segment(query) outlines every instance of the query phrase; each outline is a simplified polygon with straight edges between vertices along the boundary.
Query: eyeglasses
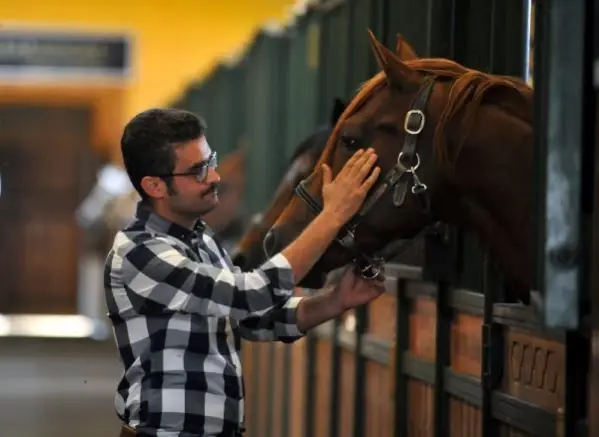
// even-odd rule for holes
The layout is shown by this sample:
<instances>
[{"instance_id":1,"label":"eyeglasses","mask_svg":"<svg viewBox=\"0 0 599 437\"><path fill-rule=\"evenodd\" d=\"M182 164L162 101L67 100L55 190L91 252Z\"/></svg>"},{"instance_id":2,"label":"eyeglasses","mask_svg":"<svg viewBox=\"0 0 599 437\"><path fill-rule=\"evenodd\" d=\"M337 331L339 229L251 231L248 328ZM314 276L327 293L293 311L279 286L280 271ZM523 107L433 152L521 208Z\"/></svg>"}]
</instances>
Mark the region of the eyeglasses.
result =
<instances>
[{"instance_id":1,"label":"eyeglasses","mask_svg":"<svg viewBox=\"0 0 599 437\"><path fill-rule=\"evenodd\" d=\"M208 172L209 168L215 169L218 164L216 151L213 151L207 160L202 162L196 166L184 172L166 174L154 175L160 177L189 176L195 176L198 182L204 182L208 176Z\"/></svg>"}]
</instances>

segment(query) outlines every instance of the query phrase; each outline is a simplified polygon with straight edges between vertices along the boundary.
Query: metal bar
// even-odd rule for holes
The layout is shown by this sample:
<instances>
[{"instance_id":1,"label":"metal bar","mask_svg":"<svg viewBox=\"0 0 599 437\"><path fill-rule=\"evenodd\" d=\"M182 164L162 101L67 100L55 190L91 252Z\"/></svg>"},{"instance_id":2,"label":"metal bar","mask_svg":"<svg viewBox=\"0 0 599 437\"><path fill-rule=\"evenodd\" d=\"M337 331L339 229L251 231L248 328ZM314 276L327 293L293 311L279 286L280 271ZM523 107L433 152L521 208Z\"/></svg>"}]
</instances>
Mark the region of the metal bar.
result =
<instances>
[{"instance_id":1,"label":"metal bar","mask_svg":"<svg viewBox=\"0 0 599 437\"><path fill-rule=\"evenodd\" d=\"M569 329L577 329L579 321L579 294L581 279L581 216L580 212L581 194L582 144L583 61L585 1L552 0L548 12L547 51L542 54L548 58L547 80L547 108L546 141L547 154L545 178L545 197L544 220L546 224L544 239L543 288L545 296L545 322L548 326Z\"/></svg>"},{"instance_id":2,"label":"metal bar","mask_svg":"<svg viewBox=\"0 0 599 437\"><path fill-rule=\"evenodd\" d=\"M528 435L536 437L555 437L558 435L557 430L557 417L555 412L551 412L507 394L499 392L493 392L493 403L495 407L493 413L495 419L511 427ZM583 437L576 434L564 434L564 436L581 437Z\"/></svg>"},{"instance_id":3,"label":"metal bar","mask_svg":"<svg viewBox=\"0 0 599 437\"><path fill-rule=\"evenodd\" d=\"M452 286L447 282L439 282L438 289L439 290L436 303L436 346L435 369L434 404L434 435L437 437L445 437L450 424L449 411L449 396L445 387L445 371L450 365L450 350L452 326L452 310L448 303L448 295Z\"/></svg>"},{"instance_id":4,"label":"metal bar","mask_svg":"<svg viewBox=\"0 0 599 437\"><path fill-rule=\"evenodd\" d=\"M529 83L530 80L530 60L531 54L530 50L531 30L532 24L531 20L532 6L532 0L525 0L522 2L523 14L524 40L525 42L523 58L522 60L524 65L524 80Z\"/></svg>"},{"instance_id":5,"label":"metal bar","mask_svg":"<svg viewBox=\"0 0 599 437\"><path fill-rule=\"evenodd\" d=\"M263 345L268 347L268 363L264 363L263 369L265 375L270 375L265 381L267 398L266 401L267 416L266 425L266 430L262 430L263 435L267 437L272 437L273 430L274 410L274 400L276 396L275 388L276 390L275 375L276 375L275 368L275 345L274 342Z\"/></svg>"},{"instance_id":6,"label":"metal bar","mask_svg":"<svg viewBox=\"0 0 599 437\"><path fill-rule=\"evenodd\" d=\"M427 21L427 52L430 57L452 57L454 52L454 47L455 23L454 19L455 13L455 0L428 0Z\"/></svg>"},{"instance_id":7,"label":"metal bar","mask_svg":"<svg viewBox=\"0 0 599 437\"><path fill-rule=\"evenodd\" d=\"M281 437L289 435L290 399L292 395L291 389L291 370L293 364L292 359L292 351L291 347L283 347L283 374L281 391L282 399L281 415L280 420L281 425L280 432Z\"/></svg>"},{"instance_id":8,"label":"metal bar","mask_svg":"<svg viewBox=\"0 0 599 437\"><path fill-rule=\"evenodd\" d=\"M483 341L482 362L482 379L481 383L482 387L482 426L481 435L488 437L498 437L500 431L493 416L494 407L493 400L493 393L499 386L501 382L502 372L502 365L504 360L503 347L503 341L500 326L494 323L493 312L494 303L500 283L497 281L492 281L492 272L488 255L485 253L483 265L483 275L482 288L485 298L482 332Z\"/></svg>"},{"instance_id":9,"label":"metal bar","mask_svg":"<svg viewBox=\"0 0 599 437\"><path fill-rule=\"evenodd\" d=\"M355 362L354 385L354 391L353 416L354 422L353 426L354 430L353 437L364 437L365 409L364 405L365 391L365 382L366 360L362 353L363 345L363 335L367 329L368 319L368 307L364 305L359 307L355 308L356 320L355 338L356 340L356 351L354 355Z\"/></svg>"},{"instance_id":10,"label":"metal bar","mask_svg":"<svg viewBox=\"0 0 599 437\"><path fill-rule=\"evenodd\" d=\"M593 346L590 362L590 378L588 386L589 399L589 403L587 411L591 412L588 419L588 425L585 436L594 436L599 435L599 414L595 414L599 409L599 350ZM589 292L591 312L592 342L594 343L599 336L599 273L598 269L592 269L591 284L589 288ZM593 72L594 92L596 105L595 110L595 118L599 126L599 118L597 108L599 105L599 26L594 26L594 67ZM596 235L599 235L599 222L596 218L596 212L593 215L593 245L591 261L596 263L599 258L599 240ZM594 192L594 202L593 200L594 211L599 211L599 173L596 166L595 173L595 177L593 182ZM593 4L594 8L594 23L599 23L599 0L594 0ZM594 144L596 157L594 161L597 167L596 159L599 154L599 136L596 131L595 139L591 142Z\"/></svg>"},{"instance_id":11,"label":"metal bar","mask_svg":"<svg viewBox=\"0 0 599 437\"><path fill-rule=\"evenodd\" d=\"M334 319L332 336L330 337L332 352L330 381L331 385L330 389L329 408L330 437L338 437L339 433L339 427L340 393L340 384L339 384L341 373L341 348L338 341L338 333L340 325L339 319Z\"/></svg>"},{"instance_id":12,"label":"metal bar","mask_svg":"<svg viewBox=\"0 0 599 437\"><path fill-rule=\"evenodd\" d=\"M251 344L250 347L252 359L252 368L253 372L252 377L252 404L251 408L252 412L252 416L250 424L251 436L257 436L262 434L261 430L259 430L260 410L259 405L261 405L260 398L259 396L261 383L262 383L261 378L262 373L257 371L260 367L260 344Z\"/></svg>"},{"instance_id":13,"label":"metal bar","mask_svg":"<svg viewBox=\"0 0 599 437\"><path fill-rule=\"evenodd\" d=\"M428 361L413 355L405 351L399 362L402 368L402 372L409 379L419 381L431 386L434 386L436 382L435 366L434 362Z\"/></svg>"},{"instance_id":14,"label":"metal bar","mask_svg":"<svg viewBox=\"0 0 599 437\"><path fill-rule=\"evenodd\" d=\"M535 129L534 136L534 166L533 170L534 182L532 186L533 225L532 229L535 266L535 276L538 288L542 287L542 279L544 268L544 238L546 226L545 213L546 208L544 191L546 175L547 152L546 148L547 138L548 78L546 73L547 69L548 57L543 54L548 52L549 48L547 34L548 22L547 3L536 0L535 5L535 43L533 49L533 61L534 65L532 73L534 88L534 100L533 104Z\"/></svg>"},{"instance_id":15,"label":"metal bar","mask_svg":"<svg viewBox=\"0 0 599 437\"><path fill-rule=\"evenodd\" d=\"M565 389L563 433L564 436L574 436L579 437L577 433L581 423L587 418L587 389L589 381L588 374L589 369L590 349L589 341L578 331L569 331L566 333L565 364Z\"/></svg>"},{"instance_id":16,"label":"metal bar","mask_svg":"<svg viewBox=\"0 0 599 437\"><path fill-rule=\"evenodd\" d=\"M406 280L398 279L397 284L396 325L396 340L394 361L395 365L394 374L395 378L394 415L395 419L393 437L408 437L408 412L409 408L408 403L408 378L404 373L403 359L405 352L409 350L409 331L410 323L409 319L410 311L410 302L405 296Z\"/></svg>"}]
</instances>

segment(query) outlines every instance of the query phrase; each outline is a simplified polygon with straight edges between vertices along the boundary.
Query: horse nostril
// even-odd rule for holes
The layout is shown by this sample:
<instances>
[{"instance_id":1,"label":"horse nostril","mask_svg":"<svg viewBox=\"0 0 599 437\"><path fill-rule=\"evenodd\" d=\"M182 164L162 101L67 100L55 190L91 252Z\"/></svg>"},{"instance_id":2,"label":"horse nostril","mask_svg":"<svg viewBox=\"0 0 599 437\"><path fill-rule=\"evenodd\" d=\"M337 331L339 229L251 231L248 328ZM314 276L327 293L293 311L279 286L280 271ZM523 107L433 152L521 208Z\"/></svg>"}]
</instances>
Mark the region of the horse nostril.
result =
<instances>
[{"instance_id":1,"label":"horse nostril","mask_svg":"<svg viewBox=\"0 0 599 437\"><path fill-rule=\"evenodd\" d=\"M276 249L276 236L275 231L272 229L267 232L267 233L264 238L263 243L263 248L264 252L267 257L271 257L275 251Z\"/></svg>"}]
</instances>

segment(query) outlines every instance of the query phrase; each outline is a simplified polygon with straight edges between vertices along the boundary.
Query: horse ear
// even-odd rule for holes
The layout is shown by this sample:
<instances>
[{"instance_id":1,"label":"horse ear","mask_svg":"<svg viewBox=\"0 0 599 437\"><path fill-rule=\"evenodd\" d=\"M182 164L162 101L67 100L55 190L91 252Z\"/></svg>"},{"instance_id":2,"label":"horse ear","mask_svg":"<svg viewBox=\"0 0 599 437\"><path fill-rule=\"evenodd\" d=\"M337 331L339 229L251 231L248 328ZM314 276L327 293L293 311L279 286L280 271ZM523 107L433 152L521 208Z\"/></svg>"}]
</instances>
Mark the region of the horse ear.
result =
<instances>
[{"instance_id":1,"label":"horse ear","mask_svg":"<svg viewBox=\"0 0 599 437\"><path fill-rule=\"evenodd\" d=\"M346 105L341 99L337 98L335 98L333 109L331 116L330 122L331 126L335 126L337 123L340 117L345 110L346 109Z\"/></svg>"},{"instance_id":2,"label":"horse ear","mask_svg":"<svg viewBox=\"0 0 599 437\"><path fill-rule=\"evenodd\" d=\"M393 52L381 44L376 38L370 29L368 30L371 41L373 51L378 64L385 74L389 85L400 89L407 88L413 83L411 79L416 74L413 70L399 59Z\"/></svg>"},{"instance_id":3,"label":"horse ear","mask_svg":"<svg viewBox=\"0 0 599 437\"><path fill-rule=\"evenodd\" d=\"M406 61L411 60L418 59L418 57L414 50L401 34L397 33L396 40L396 53L402 61Z\"/></svg>"}]
</instances>

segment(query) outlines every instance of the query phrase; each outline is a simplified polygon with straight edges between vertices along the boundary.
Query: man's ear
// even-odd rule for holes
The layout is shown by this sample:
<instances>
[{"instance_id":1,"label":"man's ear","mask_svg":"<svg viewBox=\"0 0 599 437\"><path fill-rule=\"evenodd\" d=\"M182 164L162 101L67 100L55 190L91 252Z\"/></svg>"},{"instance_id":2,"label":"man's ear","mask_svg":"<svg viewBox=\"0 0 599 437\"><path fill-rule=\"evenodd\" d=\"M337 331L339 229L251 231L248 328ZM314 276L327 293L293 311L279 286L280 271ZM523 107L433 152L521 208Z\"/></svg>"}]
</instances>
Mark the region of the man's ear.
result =
<instances>
[{"instance_id":1,"label":"man's ear","mask_svg":"<svg viewBox=\"0 0 599 437\"><path fill-rule=\"evenodd\" d=\"M145 176L141 181L141 186L142 188L148 196L154 199L159 199L163 198L168 194L168 190L165 181L158 177L152 176Z\"/></svg>"}]
</instances>

